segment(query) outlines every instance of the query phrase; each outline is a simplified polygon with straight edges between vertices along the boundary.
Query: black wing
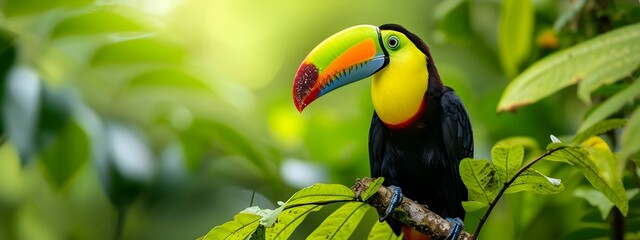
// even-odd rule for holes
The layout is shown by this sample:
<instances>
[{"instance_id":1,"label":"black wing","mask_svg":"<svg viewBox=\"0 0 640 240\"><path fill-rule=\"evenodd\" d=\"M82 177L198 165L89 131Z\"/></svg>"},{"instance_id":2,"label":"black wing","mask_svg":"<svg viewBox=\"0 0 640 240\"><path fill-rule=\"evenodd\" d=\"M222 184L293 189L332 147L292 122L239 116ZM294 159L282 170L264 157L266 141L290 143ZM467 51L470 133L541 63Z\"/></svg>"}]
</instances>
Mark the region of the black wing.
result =
<instances>
[{"instance_id":1,"label":"black wing","mask_svg":"<svg viewBox=\"0 0 640 240\"><path fill-rule=\"evenodd\" d=\"M454 181L458 194L458 198L462 201L467 199L467 190L460 177L459 172L459 164L462 159L469 157L473 157L473 137L471 124L466 110L460 98L456 95L454 91L449 88L443 94L441 98L442 115L441 119L442 125L442 134L443 140L449 161L453 163L450 168L454 177ZM464 211L460 204L458 211L464 217Z\"/></svg>"},{"instance_id":2,"label":"black wing","mask_svg":"<svg viewBox=\"0 0 640 240\"><path fill-rule=\"evenodd\" d=\"M374 112L370 128L369 135L369 151L370 165L371 177L378 177L382 175L382 163L385 149L384 144L383 123L378 117L376 112Z\"/></svg>"}]
</instances>

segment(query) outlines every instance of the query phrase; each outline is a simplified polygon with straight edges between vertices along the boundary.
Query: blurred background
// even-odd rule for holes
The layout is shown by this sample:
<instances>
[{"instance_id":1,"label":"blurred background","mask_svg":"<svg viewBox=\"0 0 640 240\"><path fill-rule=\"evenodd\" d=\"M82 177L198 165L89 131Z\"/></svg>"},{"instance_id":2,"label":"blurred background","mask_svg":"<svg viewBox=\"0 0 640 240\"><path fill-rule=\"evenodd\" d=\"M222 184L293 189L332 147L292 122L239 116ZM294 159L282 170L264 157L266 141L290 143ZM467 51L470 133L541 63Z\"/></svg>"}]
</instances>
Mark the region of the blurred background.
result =
<instances>
[{"instance_id":1,"label":"blurred background","mask_svg":"<svg viewBox=\"0 0 640 240\"><path fill-rule=\"evenodd\" d=\"M295 71L306 54L323 39L345 28L359 24L399 23L423 38L430 48L444 82L455 89L466 105L473 124L477 158L489 158L491 146L500 139L526 135L527 151L534 157L549 141L549 134L560 136L574 134L588 106L576 99L574 86L514 113L496 114L496 105L508 81L529 64L554 51L595 36L597 27L583 24L602 1L532 0L532 21L522 25L532 33L525 40L527 53L511 66L500 61L498 32L503 4L501 0L399 1L313 1L83 0L5 0L0 3L0 62L2 114L0 157L0 239L196 239L252 204L271 209L299 189L318 182L353 185L354 179L369 176L367 141L372 110L369 81L362 81L340 89L337 94L323 97L302 113L296 112L290 92ZM542 163L536 168L549 176L562 179L566 190L559 195L542 196L526 193L507 196L490 217L480 238L523 239L580 239L609 236L609 225L587 201L574 196L575 190L589 186L580 172L562 164ZM639 21L638 1L615 0L609 5L621 9L611 27ZM325 210L309 217L295 235L302 238L321 221ZM467 230L473 231L480 215L468 214L466 221ZM559 18L573 11L575 16L553 29ZM364 221L371 223L378 217L372 210ZM352 238L364 237L368 231L364 226Z\"/></svg>"}]
</instances>

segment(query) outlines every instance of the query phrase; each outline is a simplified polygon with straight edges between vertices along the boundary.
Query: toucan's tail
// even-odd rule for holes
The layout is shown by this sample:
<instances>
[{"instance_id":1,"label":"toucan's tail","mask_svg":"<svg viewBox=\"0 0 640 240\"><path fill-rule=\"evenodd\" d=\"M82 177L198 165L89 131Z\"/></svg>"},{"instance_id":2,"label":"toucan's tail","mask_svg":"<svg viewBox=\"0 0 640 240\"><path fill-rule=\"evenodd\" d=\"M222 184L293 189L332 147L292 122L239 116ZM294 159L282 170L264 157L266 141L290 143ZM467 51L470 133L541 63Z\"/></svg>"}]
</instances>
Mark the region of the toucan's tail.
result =
<instances>
[{"instance_id":1,"label":"toucan's tail","mask_svg":"<svg viewBox=\"0 0 640 240\"><path fill-rule=\"evenodd\" d=\"M403 238L405 240L431 240L431 238L409 227L409 226L404 225L402 226Z\"/></svg>"}]
</instances>

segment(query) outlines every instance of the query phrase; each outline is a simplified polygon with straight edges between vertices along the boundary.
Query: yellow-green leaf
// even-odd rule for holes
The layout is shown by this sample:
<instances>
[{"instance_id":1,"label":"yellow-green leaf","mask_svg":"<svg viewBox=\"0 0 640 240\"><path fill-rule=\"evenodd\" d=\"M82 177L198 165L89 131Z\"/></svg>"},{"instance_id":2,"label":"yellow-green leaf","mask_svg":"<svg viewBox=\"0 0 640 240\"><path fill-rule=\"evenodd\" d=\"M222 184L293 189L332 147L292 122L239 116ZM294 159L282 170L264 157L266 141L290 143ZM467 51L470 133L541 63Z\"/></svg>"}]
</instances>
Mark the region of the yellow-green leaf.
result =
<instances>
[{"instance_id":1,"label":"yellow-green leaf","mask_svg":"<svg viewBox=\"0 0 640 240\"><path fill-rule=\"evenodd\" d=\"M629 118L629 123L622 134L621 138L622 144L621 155L621 159L626 159L640 151L640 107L637 107ZM636 81L640 82L640 80Z\"/></svg>"},{"instance_id":2,"label":"yellow-green leaf","mask_svg":"<svg viewBox=\"0 0 640 240\"><path fill-rule=\"evenodd\" d=\"M533 103L558 91L568 86L581 82L578 90L579 96L583 101L589 102L589 93L603 84L611 83L630 73L640 65L640 23L630 25L616 29L589 40L550 55L536 62L511 81L504 91L497 108L498 112L507 111L513 111L522 106Z\"/></svg>"},{"instance_id":3,"label":"yellow-green leaf","mask_svg":"<svg viewBox=\"0 0 640 240\"><path fill-rule=\"evenodd\" d=\"M484 202L472 201L462 201L462 205L465 211L468 212L472 212L480 210L489 206L489 204Z\"/></svg>"},{"instance_id":4,"label":"yellow-green leaf","mask_svg":"<svg viewBox=\"0 0 640 240\"><path fill-rule=\"evenodd\" d=\"M496 172L495 166L489 161L484 159L480 160L465 158L460 162L460 172L462 180L469 191L469 200L487 203L493 201L493 195L492 193L495 188L494 179Z\"/></svg>"},{"instance_id":5,"label":"yellow-green leaf","mask_svg":"<svg viewBox=\"0 0 640 240\"><path fill-rule=\"evenodd\" d=\"M599 135L605 133L610 130L616 129L624 126L628 122L624 119L609 119L597 123L582 131L580 131L578 135L576 135L572 141L574 144L578 144L590 138L590 137Z\"/></svg>"},{"instance_id":6,"label":"yellow-green leaf","mask_svg":"<svg viewBox=\"0 0 640 240\"><path fill-rule=\"evenodd\" d=\"M80 126L75 122L71 121L62 129L53 141L53 142L43 149L40 155L45 169L57 187L62 187L89 159L90 146L88 136Z\"/></svg>"},{"instance_id":7,"label":"yellow-green leaf","mask_svg":"<svg viewBox=\"0 0 640 240\"><path fill-rule=\"evenodd\" d=\"M500 183L505 183L511 179L519 169L522 163L524 156L524 147L521 145L508 145L504 143L498 143L493 147L491 151L492 161L495 166L496 170L496 177Z\"/></svg>"},{"instance_id":8,"label":"yellow-green leaf","mask_svg":"<svg viewBox=\"0 0 640 240\"><path fill-rule=\"evenodd\" d=\"M590 127L612 115L620 110L625 105L633 102L633 100L640 96L640 79L637 79L634 83L630 85L626 88L605 101L601 104L594 108L584 120L579 128L578 132L581 132Z\"/></svg>"},{"instance_id":9,"label":"yellow-green leaf","mask_svg":"<svg viewBox=\"0 0 640 240\"><path fill-rule=\"evenodd\" d=\"M333 202L344 201L355 201L355 196L352 190L345 186L338 184L316 184L309 187L302 189L297 192L287 201L286 206L287 209L291 207L302 205L311 204L321 204Z\"/></svg>"},{"instance_id":10,"label":"yellow-green leaf","mask_svg":"<svg viewBox=\"0 0 640 240\"><path fill-rule=\"evenodd\" d=\"M298 226L305 218L309 213L320 210L323 207L320 205L303 205L301 206L295 207L284 210L279 216L275 224L271 227L266 229L266 235L267 239L273 240L280 239L289 239L290 236Z\"/></svg>"},{"instance_id":11,"label":"yellow-green leaf","mask_svg":"<svg viewBox=\"0 0 640 240\"><path fill-rule=\"evenodd\" d=\"M379 177L375 179L373 183L372 183L364 190L360 196L361 200L364 201L365 201L377 192L377 191L382 185L384 181L384 179L383 177Z\"/></svg>"},{"instance_id":12,"label":"yellow-green leaf","mask_svg":"<svg viewBox=\"0 0 640 240\"><path fill-rule=\"evenodd\" d=\"M534 15L534 9L531 0L505 0L502 6L499 30L499 50L502 66L507 76L512 77L516 75L522 62L528 57L532 42Z\"/></svg>"},{"instance_id":13,"label":"yellow-green leaf","mask_svg":"<svg viewBox=\"0 0 640 240\"><path fill-rule=\"evenodd\" d=\"M614 205L602 192L593 189L589 189L581 187L574 191L573 195L581 198L585 199L589 204L598 208L601 214L602 219L605 220L608 216L611 209ZM631 189L626 191L626 195L628 199L635 197L640 191L637 187L636 189Z\"/></svg>"},{"instance_id":14,"label":"yellow-green leaf","mask_svg":"<svg viewBox=\"0 0 640 240\"><path fill-rule=\"evenodd\" d=\"M240 213L234 216L233 220L225 223L220 226L215 227L205 235L202 239L205 240L243 240L252 234L258 227L260 223L261 216L245 213Z\"/></svg>"},{"instance_id":15,"label":"yellow-green leaf","mask_svg":"<svg viewBox=\"0 0 640 240\"><path fill-rule=\"evenodd\" d=\"M369 205L363 202L347 202L330 215L309 235L307 239L347 239L349 238L364 216L366 211L370 209Z\"/></svg>"},{"instance_id":16,"label":"yellow-green leaf","mask_svg":"<svg viewBox=\"0 0 640 240\"><path fill-rule=\"evenodd\" d=\"M545 157L546 160L550 160L567 162L577 167L583 174L595 189L601 192L618 207L619 210L626 216L628 209L628 201L625 194L625 190L621 180L617 173L615 158L606 142L601 137L591 137L579 146L571 146L556 144L550 144L550 149L552 145L555 147L563 147L556 151L549 156Z\"/></svg>"},{"instance_id":17,"label":"yellow-green leaf","mask_svg":"<svg viewBox=\"0 0 640 240\"><path fill-rule=\"evenodd\" d=\"M516 193L516 192L525 191L531 192L537 194L555 194L561 192L564 188L563 184L562 184L560 179L550 178L537 171L533 169L529 168L516 178L514 182L509 186L505 192L505 194Z\"/></svg>"},{"instance_id":18,"label":"yellow-green leaf","mask_svg":"<svg viewBox=\"0 0 640 240\"><path fill-rule=\"evenodd\" d=\"M370 240L402 240L402 234L399 236L396 235L386 221L382 222L376 221L369 234L367 239Z\"/></svg>"}]
</instances>

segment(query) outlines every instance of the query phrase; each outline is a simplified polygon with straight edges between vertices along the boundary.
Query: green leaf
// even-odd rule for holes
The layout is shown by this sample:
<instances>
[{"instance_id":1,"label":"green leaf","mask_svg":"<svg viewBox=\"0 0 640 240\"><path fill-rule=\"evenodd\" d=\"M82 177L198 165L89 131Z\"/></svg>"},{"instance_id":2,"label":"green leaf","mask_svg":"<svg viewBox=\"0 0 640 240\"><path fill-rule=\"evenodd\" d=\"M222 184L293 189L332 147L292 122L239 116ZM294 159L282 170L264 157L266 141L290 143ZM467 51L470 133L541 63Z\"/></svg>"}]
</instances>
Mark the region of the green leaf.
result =
<instances>
[{"instance_id":1,"label":"green leaf","mask_svg":"<svg viewBox=\"0 0 640 240\"><path fill-rule=\"evenodd\" d=\"M626 216L628 209L628 203L621 180L617 175L615 158L605 141L598 137L591 137L579 146L567 147L565 146L543 159L550 160L567 162L577 167L583 174L595 189L601 192L618 207L619 210ZM555 144L557 147L559 144Z\"/></svg>"},{"instance_id":2,"label":"green leaf","mask_svg":"<svg viewBox=\"0 0 640 240\"><path fill-rule=\"evenodd\" d=\"M376 221L373 226L369 234L367 239L370 240L402 240L402 234L399 236L396 235L386 221L382 222Z\"/></svg>"},{"instance_id":3,"label":"green leaf","mask_svg":"<svg viewBox=\"0 0 640 240\"><path fill-rule=\"evenodd\" d=\"M41 153L41 160L47 172L52 179L56 186L61 187L89 160L89 140L87 135L81 127L74 121L68 123L56 137Z\"/></svg>"},{"instance_id":4,"label":"green leaf","mask_svg":"<svg viewBox=\"0 0 640 240\"><path fill-rule=\"evenodd\" d=\"M628 122L624 119L609 119L597 123L584 130L580 131L574 138L571 143L577 144L581 143L593 136L596 136L607 132L611 130L619 128L624 126Z\"/></svg>"},{"instance_id":5,"label":"green leaf","mask_svg":"<svg viewBox=\"0 0 640 240\"><path fill-rule=\"evenodd\" d=\"M528 57L532 43L531 41L533 33L534 15L534 9L531 0L505 0L502 5L499 29L499 49L501 64L507 76L511 77L516 75L522 62Z\"/></svg>"},{"instance_id":6,"label":"green leaf","mask_svg":"<svg viewBox=\"0 0 640 240\"><path fill-rule=\"evenodd\" d=\"M544 160L561 162L568 163L574 166L574 162L578 162L581 159L587 158L588 153L582 148L578 146L570 144L562 143L550 143L547 147L547 151L555 151L547 156L543 158Z\"/></svg>"},{"instance_id":7,"label":"green leaf","mask_svg":"<svg viewBox=\"0 0 640 240\"><path fill-rule=\"evenodd\" d=\"M622 147L621 148L621 159L626 159L640 151L640 105L634 111L629 118L629 123L625 129L621 136ZM640 83L640 80L636 81Z\"/></svg>"},{"instance_id":8,"label":"green leaf","mask_svg":"<svg viewBox=\"0 0 640 240\"><path fill-rule=\"evenodd\" d=\"M2 12L8 17L31 14L34 14L43 11L47 11L59 7L76 7L84 4L93 3L93 1L89 0L58 0L54 1L48 0L31 0L27 1L21 0L6 0L1 3L2 7Z\"/></svg>"},{"instance_id":9,"label":"green leaf","mask_svg":"<svg viewBox=\"0 0 640 240\"><path fill-rule=\"evenodd\" d=\"M286 209L297 206L301 205L314 204L322 204L334 202L347 201L356 201L355 196L352 190L345 186L338 184L315 184L311 186L300 190L293 195L286 203Z\"/></svg>"},{"instance_id":10,"label":"green leaf","mask_svg":"<svg viewBox=\"0 0 640 240\"><path fill-rule=\"evenodd\" d=\"M468 212L472 212L480 210L484 208L489 207L489 204L484 202L472 201L462 201L462 205L465 211Z\"/></svg>"},{"instance_id":11,"label":"green leaf","mask_svg":"<svg viewBox=\"0 0 640 240\"><path fill-rule=\"evenodd\" d=\"M496 167L488 160L478 160L466 158L460 162L460 171L461 177L469 192L469 199L473 201L477 201L485 203L490 203L493 199L492 191L496 188L494 176L496 173Z\"/></svg>"},{"instance_id":12,"label":"green leaf","mask_svg":"<svg viewBox=\"0 0 640 240\"><path fill-rule=\"evenodd\" d=\"M233 220L225 223L220 226L217 226L210 230L202 239L205 240L243 240L252 234L258 227L260 223L261 216L245 213L240 213L234 216Z\"/></svg>"},{"instance_id":13,"label":"green leaf","mask_svg":"<svg viewBox=\"0 0 640 240\"><path fill-rule=\"evenodd\" d=\"M514 182L509 186L505 192L507 194L523 191L531 192L537 194L555 194L563 191L564 187L560 179L550 178L537 171L533 169L529 168L516 178Z\"/></svg>"},{"instance_id":14,"label":"green leaf","mask_svg":"<svg viewBox=\"0 0 640 240\"><path fill-rule=\"evenodd\" d=\"M373 196L382 185L384 181L384 179L383 177L379 177L375 179L373 183L372 183L364 190L360 196L361 200L364 201L368 200L371 196Z\"/></svg>"},{"instance_id":15,"label":"green leaf","mask_svg":"<svg viewBox=\"0 0 640 240\"><path fill-rule=\"evenodd\" d=\"M451 1L443 1L439 3L435 9L435 21L437 25L437 30L445 36L447 40L467 40L472 36L473 32L470 24L469 13L469 2L465 0L455 0Z\"/></svg>"},{"instance_id":16,"label":"green leaf","mask_svg":"<svg viewBox=\"0 0 640 240\"><path fill-rule=\"evenodd\" d=\"M589 189L584 187L579 187L573 192L573 196L585 199L590 205L597 207L601 214L602 219L605 221L610 211L614 205L602 192L593 189ZM639 192L640 194L640 189L636 188L634 189L630 189L626 191L626 195L628 199L635 197Z\"/></svg>"},{"instance_id":17,"label":"green leaf","mask_svg":"<svg viewBox=\"0 0 640 240\"><path fill-rule=\"evenodd\" d=\"M536 62L511 81L504 91L497 108L498 112L507 111L513 111L520 107L533 103L558 91L568 86L581 82L578 95L584 102L589 102L589 93L604 84L610 83L627 75L637 68L640 63L640 39L640 23L630 25L616 29L589 40L550 55Z\"/></svg>"},{"instance_id":18,"label":"green leaf","mask_svg":"<svg viewBox=\"0 0 640 240\"><path fill-rule=\"evenodd\" d=\"M584 120L579 128L578 132L581 132L590 127L612 115L620 110L625 105L633 102L636 98L640 96L640 79L637 79L635 82L620 92L614 95L613 96L594 108Z\"/></svg>"},{"instance_id":19,"label":"green leaf","mask_svg":"<svg viewBox=\"0 0 640 240\"><path fill-rule=\"evenodd\" d=\"M330 215L309 235L307 239L348 239L365 215L366 211L370 209L369 205L363 202L347 202Z\"/></svg>"},{"instance_id":20,"label":"green leaf","mask_svg":"<svg viewBox=\"0 0 640 240\"><path fill-rule=\"evenodd\" d=\"M523 160L524 156L524 147L521 145L508 145L503 143L501 144L497 144L492 148L491 153L492 161L495 166L496 170L496 174L497 178L500 183L506 183L518 172Z\"/></svg>"},{"instance_id":21,"label":"green leaf","mask_svg":"<svg viewBox=\"0 0 640 240\"><path fill-rule=\"evenodd\" d=\"M186 57L186 51L177 45L155 38L145 37L147 38L142 38L118 42L104 46L98 49L90 59L90 64L93 66L101 66L113 64L151 63L169 63L178 64L183 63Z\"/></svg>"},{"instance_id":22,"label":"green leaf","mask_svg":"<svg viewBox=\"0 0 640 240\"><path fill-rule=\"evenodd\" d=\"M118 8L114 7L102 7L98 8L92 9L87 13L80 15L67 18L56 24L51 32L51 38L54 39L71 36L105 33L115 33L136 32L147 31L148 29L130 17L124 16L122 13L123 7Z\"/></svg>"},{"instance_id":23,"label":"green leaf","mask_svg":"<svg viewBox=\"0 0 640 240\"><path fill-rule=\"evenodd\" d=\"M320 210L324 206L318 205L303 205L301 206L295 207L284 210L279 216L275 224L271 227L266 229L266 235L267 239L288 239L294 231L299 225L306 217L309 213Z\"/></svg>"}]
</instances>

